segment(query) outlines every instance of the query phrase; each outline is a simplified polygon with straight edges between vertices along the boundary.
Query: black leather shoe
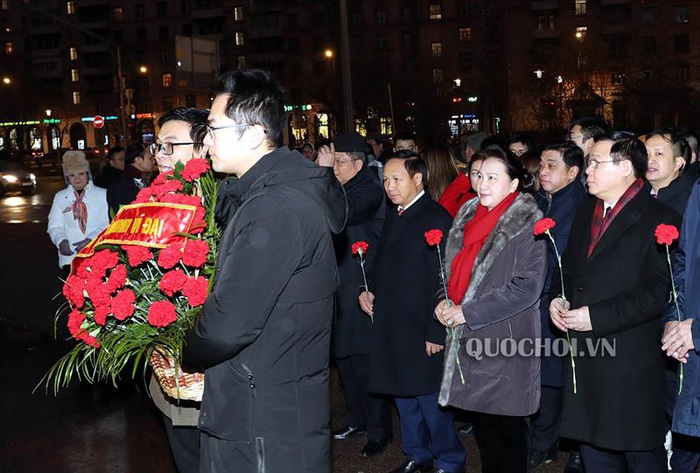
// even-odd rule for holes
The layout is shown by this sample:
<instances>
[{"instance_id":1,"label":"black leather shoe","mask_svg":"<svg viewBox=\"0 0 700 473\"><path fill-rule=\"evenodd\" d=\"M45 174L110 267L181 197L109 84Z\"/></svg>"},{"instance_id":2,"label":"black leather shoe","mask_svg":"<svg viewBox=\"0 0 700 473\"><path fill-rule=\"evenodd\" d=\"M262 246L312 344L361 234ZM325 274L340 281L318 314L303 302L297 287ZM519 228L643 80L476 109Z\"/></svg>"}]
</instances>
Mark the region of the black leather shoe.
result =
<instances>
[{"instance_id":1,"label":"black leather shoe","mask_svg":"<svg viewBox=\"0 0 700 473\"><path fill-rule=\"evenodd\" d=\"M536 471L539 467L557 460L558 454L558 445L555 443L549 450L545 451L539 451L535 450L530 452L530 457L528 471L532 472Z\"/></svg>"},{"instance_id":2,"label":"black leather shoe","mask_svg":"<svg viewBox=\"0 0 700 473\"><path fill-rule=\"evenodd\" d=\"M456 429L456 432L459 437L466 437L472 434L473 426L471 423L466 423Z\"/></svg>"},{"instance_id":3,"label":"black leather shoe","mask_svg":"<svg viewBox=\"0 0 700 473\"><path fill-rule=\"evenodd\" d=\"M374 457L379 455L383 453L386 449L389 444L393 440L393 436L389 436L381 439L370 439L366 444L360 451L360 455L364 457Z\"/></svg>"},{"instance_id":4,"label":"black leather shoe","mask_svg":"<svg viewBox=\"0 0 700 473\"><path fill-rule=\"evenodd\" d=\"M568 460L566 464L564 469L564 473L584 473L584 471L582 463L581 456L579 452L571 452Z\"/></svg>"},{"instance_id":5,"label":"black leather shoe","mask_svg":"<svg viewBox=\"0 0 700 473\"><path fill-rule=\"evenodd\" d=\"M389 473L432 473L432 466L423 465L409 458L405 458L401 464L396 468Z\"/></svg>"},{"instance_id":6,"label":"black leather shoe","mask_svg":"<svg viewBox=\"0 0 700 473\"><path fill-rule=\"evenodd\" d=\"M337 440L342 440L347 439L353 436L365 433L365 429L352 427L353 426L346 426L338 430L332 432L333 438Z\"/></svg>"}]
</instances>

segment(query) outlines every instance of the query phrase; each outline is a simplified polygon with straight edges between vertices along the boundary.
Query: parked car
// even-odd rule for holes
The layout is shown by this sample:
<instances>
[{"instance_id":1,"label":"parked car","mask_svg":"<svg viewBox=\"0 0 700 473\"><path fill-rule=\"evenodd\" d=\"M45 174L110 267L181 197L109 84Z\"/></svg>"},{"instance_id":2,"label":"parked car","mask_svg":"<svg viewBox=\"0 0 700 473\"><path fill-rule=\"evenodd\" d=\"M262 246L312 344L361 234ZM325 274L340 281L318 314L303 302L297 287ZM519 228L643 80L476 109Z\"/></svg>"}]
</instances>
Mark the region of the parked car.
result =
<instances>
[{"instance_id":1,"label":"parked car","mask_svg":"<svg viewBox=\"0 0 700 473\"><path fill-rule=\"evenodd\" d=\"M26 195L34 193L37 188L37 181L35 175L16 163L4 161L0 161L0 197L6 192L15 191L20 191Z\"/></svg>"}]
</instances>

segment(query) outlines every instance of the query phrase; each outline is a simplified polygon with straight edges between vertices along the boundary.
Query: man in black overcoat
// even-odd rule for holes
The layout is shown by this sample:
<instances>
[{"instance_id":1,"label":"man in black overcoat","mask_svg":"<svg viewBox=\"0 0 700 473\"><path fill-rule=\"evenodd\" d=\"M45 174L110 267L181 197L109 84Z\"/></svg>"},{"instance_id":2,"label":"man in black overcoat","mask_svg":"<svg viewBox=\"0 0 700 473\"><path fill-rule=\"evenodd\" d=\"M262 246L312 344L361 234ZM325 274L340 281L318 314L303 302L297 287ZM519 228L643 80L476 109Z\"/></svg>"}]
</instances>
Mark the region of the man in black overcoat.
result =
<instances>
[{"instance_id":1,"label":"man in black overcoat","mask_svg":"<svg viewBox=\"0 0 700 473\"><path fill-rule=\"evenodd\" d=\"M616 133L596 141L589 156L586 173L589 192L597 198L584 203L574 220L568 245L563 257L564 294L568 301L556 297L549 307L553 323L562 330L568 330L575 348L576 393L574 389L571 363L565 363L561 436L579 440L585 470L592 472L666 472L664 402L664 358L658 347L659 319L669 295L670 275L664 248L656 243L654 233L660 223L679 225L677 214L644 192L642 178L646 171L647 153L643 144L631 135ZM552 281L552 294L561 294L557 276Z\"/></svg>"},{"instance_id":2,"label":"man in black overcoat","mask_svg":"<svg viewBox=\"0 0 700 473\"><path fill-rule=\"evenodd\" d=\"M437 406L443 366L443 352L446 334L445 329L433 318L434 298L440 287L440 253L426 242L425 233L433 229L441 230L446 237L452 223L449 214L425 192L427 169L425 162L417 155L409 151L400 151L388 159L384 167L384 188L393 205L388 208L368 290L359 296L362 309L374 317L371 337L369 387L372 392L393 396L401 419L402 447L407 458L391 473L431 472L435 461L436 471L455 473L464 471L466 454L455 433L452 413Z\"/></svg>"},{"instance_id":3,"label":"man in black overcoat","mask_svg":"<svg viewBox=\"0 0 700 473\"><path fill-rule=\"evenodd\" d=\"M208 119L208 133L204 141L210 153L214 170L236 175L239 179L223 181L218 198L227 203L226 227L218 249L215 284L193 329L187 333L183 356L185 366L206 369L199 425L201 432L200 473L227 472L235 473L280 472L328 473L330 469L330 412L328 373L334 294L339 283L331 233L341 232L347 214L343 189L328 168L320 167L282 144L286 125L281 89L267 71L252 69L227 72L219 78Z\"/></svg>"},{"instance_id":4,"label":"man in black overcoat","mask_svg":"<svg viewBox=\"0 0 700 473\"><path fill-rule=\"evenodd\" d=\"M370 317L359 308L358 297L365 285L359 257L352 252L353 243L363 241L370 246L363 256L365 273L371 271L386 210L385 195L376 173L366 166L365 138L356 132L337 135L332 145L319 148L318 163L322 166L332 167L336 178L343 186L349 208L345 230L333 238L340 277L340 286L336 294L336 315L333 329L332 350L343 387L349 413L346 425L332 433L335 440L343 440L366 431L368 442L360 451L361 456L372 457L383 453L392 438L391 398L369 394L368 390L369 352L369 339L372 322Z\"/></svg>"}]
</instances>

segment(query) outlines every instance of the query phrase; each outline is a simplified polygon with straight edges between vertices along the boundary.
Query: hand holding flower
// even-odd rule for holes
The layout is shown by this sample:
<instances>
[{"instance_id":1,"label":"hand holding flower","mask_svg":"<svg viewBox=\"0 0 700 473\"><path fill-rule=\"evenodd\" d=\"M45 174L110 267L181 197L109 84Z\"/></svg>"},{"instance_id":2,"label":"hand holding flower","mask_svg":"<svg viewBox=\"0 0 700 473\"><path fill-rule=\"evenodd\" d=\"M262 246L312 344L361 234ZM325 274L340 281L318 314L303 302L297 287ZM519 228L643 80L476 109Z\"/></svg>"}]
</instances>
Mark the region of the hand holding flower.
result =
<instances>
[{"instance_id":1,"label":"hand holding flower","mask_svg":"<svg viewBox=\"0 0 700 473\"><path fill-rule=\"evenodd\" d=\"M693 319L687 319L682 321L670 321L666 323L662 340L662 349L666 352L667 356L674 358L684 363L687 362L689 351L695 349L692 334L692 327Z\"/></svg>"},{"instance_id":2,"label":"hand holding flower","mask_svg":"<svg viewBox=\"0 0 700 473\"><path fill-rule=\"evenodd\" d=\"M435 311L440 313L436 314L439 322L448 327L453 328L466 322L463 314L461 305L451 305L446 303L441 306L439 304Z\"/></svg>"},{"instance_id":3,"label":"hand holding flower","mask_svg":"<svg viewBox=\"0 0 700 473\"><path fill-rule=\"evenodd\" d=\"M592 330L592 326L588 306L584 306L579 308L567 311L561 315L564 325L567 329L582 332Z\"/></svg>"},{"instance_id":4,"label":"hand holding flower","mask_svg":"<svg viewBox=\"0 0 700 473\"><path fill-rule=\"evenodd\" d=\"M372 317L373 315L373 305L375 298L374 294L368 291L363 291L359 297L359 301L361 309L366 313Z\"/></svg>"},{"instance_id":5,"label":"hand holding flower","mask_svg":"<svg viewBox=\"0 0 700 473\"><path fill-rule=\"evenodd\" d=\"M563 316L568 310L570 305L568 301L564 299L558 297L551 301L549 310L550 312L550 318L555 326L563 332L567 331L566 325Z\"/></svg>"}]
</instances>

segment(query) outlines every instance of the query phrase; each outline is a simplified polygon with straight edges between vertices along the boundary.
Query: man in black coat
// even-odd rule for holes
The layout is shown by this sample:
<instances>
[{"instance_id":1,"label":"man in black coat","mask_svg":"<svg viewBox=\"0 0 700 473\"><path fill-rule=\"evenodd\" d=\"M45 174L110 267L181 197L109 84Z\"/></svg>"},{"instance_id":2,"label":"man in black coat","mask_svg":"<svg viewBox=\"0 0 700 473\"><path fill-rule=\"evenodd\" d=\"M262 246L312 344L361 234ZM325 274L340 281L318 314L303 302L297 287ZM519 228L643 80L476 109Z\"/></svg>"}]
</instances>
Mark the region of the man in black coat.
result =
<instances>
[{"instance_id":1,"label":"man in black coat","mask_svg":"<svg viewBox=\"0 0 700 473\"><path fill-rule=\"evenodd\" d=\"M334 237L334 241L340 276L340 286L336 294L336 315L333 333L333 353L342 383L349 412L346 426L333 432L334 439L343 440L366 431L368 442L360 451L361 456L371 457L381 454L392 439L391 403L389 398L370 394L367 386L369 366L369 338L372 323L370 317L361 310L357 299L365 284L359 257L352 252L353 244L362 240L370 246L363 256L365 273L371 271L385 214L385 195L376 173L365 165L365 139L357 132L338 135L333 142L334 149L324 146L319 149L318 158L319 165L332 167L335 175L344 188L348 205L347 223L344 231Z\"/></svg>"},{"instance_id":2,"label":"man in black coat","mask_svg":"<svg viewBox=\"0 0 700 473\"><path fill-rule=\"evenodd\" d=\"M187 334L182 363L205 370L205 384L199 422L201 434L200 472L302 472L326 473L330 471L330 418L328 371L334 294L339 282L331 234L343 230L347 208L342 188L329 169L321 167L281 145L286 124L281 89L268 72L251 69L232 71L220 76L208 120L208 133L203 143L208 147L215 171L237 175L238 179L224 181L218 198L229 202L226 226L218 251L215 285L194 328Z\"/></svg>"},{"instance_id":3,"label":"man in black coat","mask_svg":"<svg viewBox=\"0 0 700 473\"><path fill-rule=\"evenodd\" d=\"M557 294L550 294L552 279L558 268L557 253L561 254L566 248L575 214L580 204L586 200L587 196L584 186L580 179L580 175L583 168L583 151L572 142L548 144L542 151L540 161L540 188L536 195L537 204L544 217L553 219L557 225L551 230L556 246L556 252L554 246L548 241L548 262L547 273L540 306L542 337L552 343L563 335L559 330L553 329L549 316L549 302ZM563 363L569 360L558 356L552 354L541 358L541 375L542 391L539 411L532 417L530 435L531 444L530 461L530 469L533 470L544 464L556 459L558 451L559 425L561 407ZM572 472L576 463L580 464L577 451L573 451L567 465Z\"/></svg>"},{"instance_id":4,"label":"man in black coat","mask_svg":"<svg viewBox=\"0 0 700 473\"><path fill-rule=\"evenodd\" d=\"M464 471L466 454L455 432L452 413L437 406L443 366L443 354L446 332L433 316L435 294L441 287L439 277L441 252L426 243L425 232L436 228L447 235L451 225L450 215L425 192L427 169L425 162L417 155L409 151L401 151L388 159L384 168L384 188L393 205L388 209L368 290L360 294L360 303L364 311L373 316L370 357L369 390L375 393L393 396L401 419L402 445L406 458L392 473L430 472L436 460L436 471L455 473Z\"/></svg>"},{"instance_id":5,"label":"man in black coat","mask_svg":"<svg viewBox=\"0 0 700 473\"><path fill-rule=\"evenodd\" d=\"M585 470L595 472L666 472L666 457L663 446L666 429L664 417L664 361L658 343L659 319L669 295L670 275L663 247L656 244L654 235L657 225L662 223L678 225L680 218L644 191L642 178L646 172L647 154L644 144L630 135L617 133L595 142L590 154L586 173L589 192L597 198L583 204L574 221L568 245L563 257L564 296L568 299L555 298L550 305L551 320L560 329L569 331L575 350L576 393L574 389L571 364L564 363L565 368L561 436L581 441L581 452ZM560 294L561 289L556 276L552 282L552 294Z\"/></svg>"},{"instance_id":6,"label":"man in black coat","mask_svg":"<svg viewBox=\"0 0 700 473\"><path fill-rule=\"evenodd\" d=\"M153 155L140 144L128 145L124 159L125 165L122 175L107 187L107 200L111 212L116 213L122 205L127 205L133 202L139 191L148 185L146 177L152 173L155 161Z\"/></svg>"}]
</instances>

